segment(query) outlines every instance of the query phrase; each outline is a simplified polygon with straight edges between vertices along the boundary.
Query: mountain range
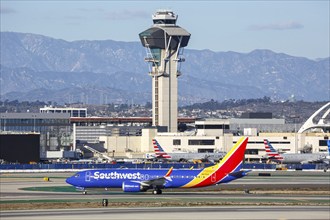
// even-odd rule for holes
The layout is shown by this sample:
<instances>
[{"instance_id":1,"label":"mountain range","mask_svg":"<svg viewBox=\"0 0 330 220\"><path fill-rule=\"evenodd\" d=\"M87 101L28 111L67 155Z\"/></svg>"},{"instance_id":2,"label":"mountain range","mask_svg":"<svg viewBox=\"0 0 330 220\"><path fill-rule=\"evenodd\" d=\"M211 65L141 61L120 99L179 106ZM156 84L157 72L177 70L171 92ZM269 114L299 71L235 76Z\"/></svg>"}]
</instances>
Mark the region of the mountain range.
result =
<instances>
[{"instance_id":1,"label":"mountain range","mask_svg":"<svg viewBox=\"0 0 330 220\"><path fill-rule=\"evenodd\" d=\"M1 100L36 101L34 100L58 102L62 104L80 102L92 104L117 103L141 103L151 102L151 79L148 75L149 69L148 64L143 61L147 54L140 42L122 42L110 40L98 41L74 41L70 42L41 35L11 32L0 32L1 41L0 84ZM290 97L300 100L311 101L320 101L329 100L330 77L329 68L329 58L314 60L302 57L296 57L267 50L255 50L249 53L225 52L216 52L209 50L198 50L184 49L184 55L186 62L182 63L181 68L182 75L179 79L179 105L184 105L211 100L216 100L257 98L266 96L276 100L286 100Z\"/></svg>"}]
</instances>

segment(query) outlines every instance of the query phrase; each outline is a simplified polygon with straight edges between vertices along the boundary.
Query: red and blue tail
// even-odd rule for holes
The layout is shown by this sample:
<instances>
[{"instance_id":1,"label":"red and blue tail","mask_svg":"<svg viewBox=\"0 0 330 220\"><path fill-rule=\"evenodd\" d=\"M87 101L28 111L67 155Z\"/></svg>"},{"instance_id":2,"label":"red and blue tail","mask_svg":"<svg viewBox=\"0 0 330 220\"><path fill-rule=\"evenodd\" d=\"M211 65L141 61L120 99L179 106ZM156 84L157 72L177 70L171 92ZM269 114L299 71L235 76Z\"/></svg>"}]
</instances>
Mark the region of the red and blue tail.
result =
<instances>
[{"instance_id":1,"label":"red and blue tail","mask_svg":"<svg viewBox=\"0 0 330 220\"><path fill-rule=\"evenodd\" d=\"M156 139L151 140L153 141L154 151L156 155L156 159L157 158L171 159L171 156L165 152Z\"/></svg>"},{"instance_id":2,"label":"red and blue tail","mask_svg":"<svg viewBox=\"0 0 330 220\"><path fill-rule=\"evenodd\" d=\"M181 187L185 188L198 187L203 187L212 185L231 181L235 179L243 177L247 173L240 170L242 166L244 159L245 152L248 141L248 137L242 137L232 148L221 161L217 164L213 166L208 167L201 170L197 177L192 180L183 186Z\"/></svg>"},{"instance_id":3,"label":"red and blue tail","mask_svg":"<svg viewBox=\"0 0 330 220\"><path fill-rule=\"evenodd\" d=\"M264 139L264 144L266 152L267 155L269 159L282 160L283 160L283 159L282 155L277 152L277 151L270 143L267 139Z\"/></svg>"}]
</instances>

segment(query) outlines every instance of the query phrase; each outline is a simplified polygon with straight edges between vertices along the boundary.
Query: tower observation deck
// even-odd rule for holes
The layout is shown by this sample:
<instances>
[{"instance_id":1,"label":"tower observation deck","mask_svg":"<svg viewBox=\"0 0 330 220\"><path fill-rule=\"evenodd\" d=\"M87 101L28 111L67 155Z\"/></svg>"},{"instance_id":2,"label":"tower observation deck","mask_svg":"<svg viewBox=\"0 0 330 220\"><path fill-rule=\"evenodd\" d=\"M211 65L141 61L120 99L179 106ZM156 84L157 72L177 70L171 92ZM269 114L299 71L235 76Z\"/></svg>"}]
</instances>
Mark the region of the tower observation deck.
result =
<instances>
[{"instance_id":1,"label":"tower observation deck","mask_svg":"<svg viewBox=\"0 0 330 220\"><path fill-rule=\"evenodd\" d=\"M150 63L149 75L152 77L152 115L153 126L163 126L167 127L169 132L176 132L177 130L178 86L177 77L181 75L180 68L180 63L185 60L182 56L183 52L183 48L187 46L191 35L184 29L176 25L177 19L178 16L169 10L159 10L152 16L153 24L150 28L140 33L139 35L142 45L146 48L147 54L145 61Z\"/></svg>"}]
</instances>

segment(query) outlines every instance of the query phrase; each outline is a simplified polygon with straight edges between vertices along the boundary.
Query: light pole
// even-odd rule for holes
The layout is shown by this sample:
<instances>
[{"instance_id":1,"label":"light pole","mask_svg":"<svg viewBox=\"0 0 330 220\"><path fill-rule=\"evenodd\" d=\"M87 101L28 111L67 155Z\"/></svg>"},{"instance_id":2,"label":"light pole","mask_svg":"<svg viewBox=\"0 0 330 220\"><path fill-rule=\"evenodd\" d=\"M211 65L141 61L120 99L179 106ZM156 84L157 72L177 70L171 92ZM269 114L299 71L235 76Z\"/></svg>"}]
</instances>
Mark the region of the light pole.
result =
<instances>
[{"instance_id":1,"label":"light pole","mask_svg":"<svg viewBox=\"0 0 330 220\"><path fill-rule=\"evenodd\" d=\"M36 115L32 115L33 119L33 133L35 133L35 121Z\"/></svg>"},{"instance_id":2,"label":"light pole","mask_svg":"<svg viewBox=\"0 0 330 220\"><path fill-rule=\"evenodd\" d=\"M0 120L0 132L2 130L1 121L3 120L3 129L4 133L6 130L6 116L5 115L1 115L1 118L2 120Z\"/></svg>"},{"instance_id":3,"label":"light pole","mask_svg":"<svg viewBox=\"0 0 330 220\"><path fill-rule=\"evenodd\" d=\"M296 126L297 128L297 123L296 119L300 118L297 116L293 118L294 120L294 131L295 145L295 153L298 153L298 145L297 140L298 142L297 135L297 130Z\"/></svg>"}]
</instances>

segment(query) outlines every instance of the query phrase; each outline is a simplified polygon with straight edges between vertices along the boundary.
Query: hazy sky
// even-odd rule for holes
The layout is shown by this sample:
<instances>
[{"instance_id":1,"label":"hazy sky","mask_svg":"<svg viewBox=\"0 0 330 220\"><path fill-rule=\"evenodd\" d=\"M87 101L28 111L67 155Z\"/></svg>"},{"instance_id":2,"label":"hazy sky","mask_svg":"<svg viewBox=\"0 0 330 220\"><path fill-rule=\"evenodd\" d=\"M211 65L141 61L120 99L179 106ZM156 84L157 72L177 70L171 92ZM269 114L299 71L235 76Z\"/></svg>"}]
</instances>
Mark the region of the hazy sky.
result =
<instances>
[{"instance_id":1,"label":"hazy sky","mask_svg":"<svg viewBox=\"0 0 330 220\"><path fill-rule=\"evenodd\" d=\"M61 1L0 0L1 4L1 31L9 31L40 34L69 41L78 40L101 40L110 39L120 41L139 41L138 34L152 25L151 15L158 9L170 9L179 15L178 25L186 29L192 36L187 49L209 49L215 51L222 51L249 52L255 49L267 49L295 56L307 57L311 59L329 57L329 19L329 0L319 1L315 0L295 1L210 1L122 1Z\"/></svg>"}]
</instances>

